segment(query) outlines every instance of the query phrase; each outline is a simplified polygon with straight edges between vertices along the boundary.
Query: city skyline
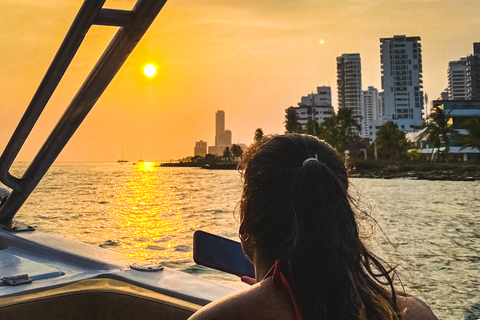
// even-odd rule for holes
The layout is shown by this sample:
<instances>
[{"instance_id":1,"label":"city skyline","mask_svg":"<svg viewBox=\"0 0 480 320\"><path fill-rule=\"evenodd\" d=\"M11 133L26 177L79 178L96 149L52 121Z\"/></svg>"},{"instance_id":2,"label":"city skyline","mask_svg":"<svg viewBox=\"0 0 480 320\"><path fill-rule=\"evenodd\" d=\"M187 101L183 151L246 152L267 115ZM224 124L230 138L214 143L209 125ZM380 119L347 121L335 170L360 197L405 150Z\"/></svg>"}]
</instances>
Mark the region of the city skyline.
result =
<instances>
[{"instance_id":1,"label":"city skyline","mask_svg":"<svg viewBox=\"0 0 480 320\"><path fill-rule=\"evenodd\" d=\"M345 52L359 53L362 58L362 84L381 89L379 39L400 34L422 37L424 91L435 100L447 86L447 70L449 62L471 54L473 42L478 42L480 8L472 0L448 1L389 2L383 1L314 2L304 1L277 4L270 1L250 2L203 0L192 3L181 0L168 2L158 18L59 158L60 161L116 161L124 146L125 158L136 158L141 145L146 160L180 158L191 153L192 144L200 137L214 142L212 113L221 108L230 115L230 127L235 128L236 140L252 142L254 129L262 128L265 133L283 133L284 109L298 103L299 98L320 85L332 86L332 104L337 107L335 81L335 58ZM1 35L4 45L0 61L0 82L2 118L0 132L0 150L4 147L32 96L82 1L54 1L43 3L26 0L21 2L9 0L2 3L0 17ZM33 150L39 147L102 50L114 32L103 27L95 27L87 37L85 45L79 52L57 93L53 97L18 160L29 161L33 156ZM156 77L147 79L140 71L147 62L157 64L159 73ZM133 1L107 1L109 7L129 8Z\"/></svg>"}]
</instances>

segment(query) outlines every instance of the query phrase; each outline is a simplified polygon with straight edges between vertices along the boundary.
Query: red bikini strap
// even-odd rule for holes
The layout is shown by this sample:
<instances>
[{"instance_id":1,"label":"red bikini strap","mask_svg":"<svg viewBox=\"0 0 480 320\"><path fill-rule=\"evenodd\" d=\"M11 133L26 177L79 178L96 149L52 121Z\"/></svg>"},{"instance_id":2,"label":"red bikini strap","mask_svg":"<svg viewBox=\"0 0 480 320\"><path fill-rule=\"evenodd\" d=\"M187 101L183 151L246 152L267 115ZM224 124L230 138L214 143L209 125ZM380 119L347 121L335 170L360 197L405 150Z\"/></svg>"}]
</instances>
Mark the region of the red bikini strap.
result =
<instances>
[{"instance_id":1,"label":"red bikini strap","mask_svg":"<svg viewBox=\"0 0 480 320\"><path fill-rule=\"evenodd\" d=\"M280 260L276 260L273 274L273 278L274 282L278 283L282 283L284 287L287 291L289 294L295 311L296 319L297 320L303 320L294 294L292 289L288 281L282 272L280 266Z\"/></svg>"}]
</instances>

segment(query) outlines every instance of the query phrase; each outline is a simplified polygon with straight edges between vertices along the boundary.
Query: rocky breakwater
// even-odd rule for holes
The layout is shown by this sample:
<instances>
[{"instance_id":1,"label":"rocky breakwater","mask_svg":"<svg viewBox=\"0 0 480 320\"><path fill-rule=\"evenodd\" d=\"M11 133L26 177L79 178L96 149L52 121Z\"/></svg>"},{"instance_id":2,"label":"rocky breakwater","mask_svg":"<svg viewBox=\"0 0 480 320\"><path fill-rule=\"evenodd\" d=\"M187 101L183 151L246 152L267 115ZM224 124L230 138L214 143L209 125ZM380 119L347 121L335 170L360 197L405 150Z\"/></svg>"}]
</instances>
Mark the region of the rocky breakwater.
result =
<instances>
[{"instance_id":1,"label":"rocky breakwater","mask_svg":"<svg viewBox=\"0 0 480 320\"><path fill-rule=\"evenodd\" d=\"M356 161L349 163L349 173L351 177L376 178L390 179L395 178L408 178L413 179L436 180L465 181L469 181L480 180L480 164L474 163L434 163L430 162L420 163L409 162L399 163L376 161L370 160L364 161Z\"/></svg>"}]
</instances>

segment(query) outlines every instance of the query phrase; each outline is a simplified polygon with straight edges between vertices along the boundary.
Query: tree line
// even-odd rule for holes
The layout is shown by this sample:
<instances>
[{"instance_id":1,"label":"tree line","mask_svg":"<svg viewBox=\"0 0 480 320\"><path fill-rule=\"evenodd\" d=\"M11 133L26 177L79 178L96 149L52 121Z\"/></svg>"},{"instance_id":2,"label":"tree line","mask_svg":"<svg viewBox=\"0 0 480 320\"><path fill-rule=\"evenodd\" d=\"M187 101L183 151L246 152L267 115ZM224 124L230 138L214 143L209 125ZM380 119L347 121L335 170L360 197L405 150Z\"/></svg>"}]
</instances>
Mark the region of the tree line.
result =
<instances>
[{"instance_id":1,"label":"tree line","mask_svg":"<svg viewBox=\"0 0 480 320\"><path fill-rule=\"evenodd\" d=\"M384 159L413 159L421 157L416 151L409 151L411 144L404 131L399 130L398 126L392 121L387 122L377 128L375 142L371 145L368 138L361 138L359 134L361 130L360 118L355 116L351 108L342 108L330 118L325 119L321 124L310 118L304 128L300 123L297 112L292 108L287 110L284 124L287 133L304 133L316 136L320 139L325 141L342 154L346 152L355 155L362 155L361 151L373 153ZM461 150L468 147L480 150L480 116L470 117L463 122L461 126L467 130L467 134L459 134L449 113L445 113L442 108L437 106L433 110L422 127L419 139L426 139L426 144L433 145L441 160L448 161L451 141L456 141L462 145Z\"/></svg>"}]
</instances>

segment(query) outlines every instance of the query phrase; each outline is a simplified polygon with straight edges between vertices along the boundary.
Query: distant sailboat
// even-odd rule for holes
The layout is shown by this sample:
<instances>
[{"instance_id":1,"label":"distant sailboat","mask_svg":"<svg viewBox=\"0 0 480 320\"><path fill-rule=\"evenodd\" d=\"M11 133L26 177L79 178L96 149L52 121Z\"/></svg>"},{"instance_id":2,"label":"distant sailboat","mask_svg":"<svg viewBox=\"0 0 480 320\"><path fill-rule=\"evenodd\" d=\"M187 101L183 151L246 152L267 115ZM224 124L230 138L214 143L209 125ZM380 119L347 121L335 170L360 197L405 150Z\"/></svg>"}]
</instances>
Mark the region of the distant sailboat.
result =
<instances>
[{"instance_id":1,"label":"distant sailboat","mask_svg":"<svg viewBox=\"0 0 480 320\"><path fill-rule=\"evenodd\" d=\"M122 163L120 164L126 163L129 161L123 158L123 153L124 151L122 147L122 155L121 159L116 162L118 163Z\"/></svg>"},{"instance_id":2,"label":"distant sailboat","mask_svg":"<svg viewBox=\"0 0 480 320\"><path fill-rule=\"evenodd\" d=\"M141 149L140 156L140 160L138 160L138 163L143 163L144 161L142 158L142 147Z\"/></svg>"}]
</instances>

